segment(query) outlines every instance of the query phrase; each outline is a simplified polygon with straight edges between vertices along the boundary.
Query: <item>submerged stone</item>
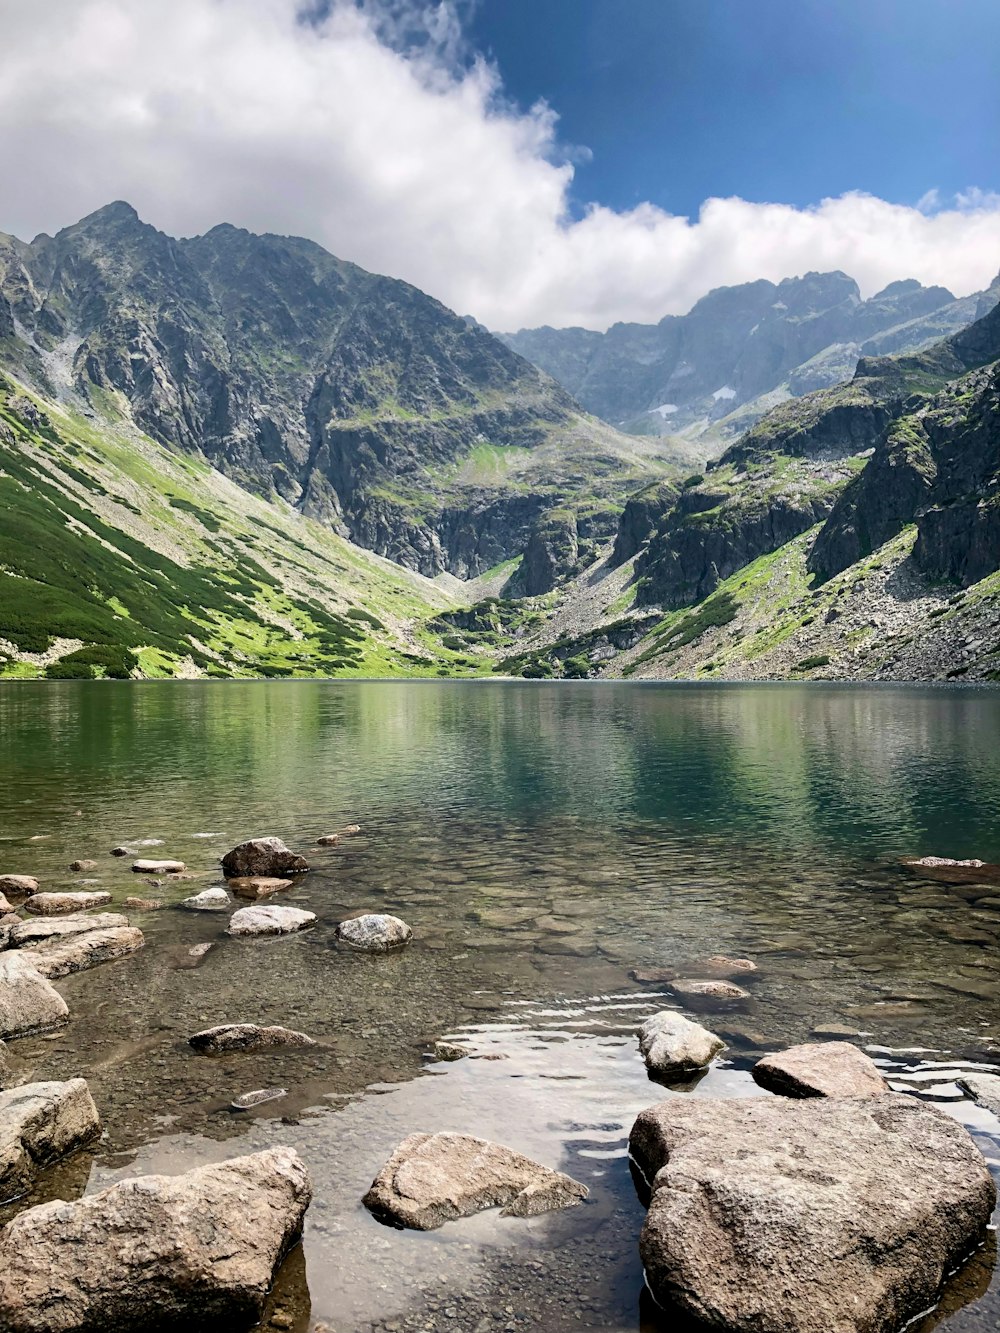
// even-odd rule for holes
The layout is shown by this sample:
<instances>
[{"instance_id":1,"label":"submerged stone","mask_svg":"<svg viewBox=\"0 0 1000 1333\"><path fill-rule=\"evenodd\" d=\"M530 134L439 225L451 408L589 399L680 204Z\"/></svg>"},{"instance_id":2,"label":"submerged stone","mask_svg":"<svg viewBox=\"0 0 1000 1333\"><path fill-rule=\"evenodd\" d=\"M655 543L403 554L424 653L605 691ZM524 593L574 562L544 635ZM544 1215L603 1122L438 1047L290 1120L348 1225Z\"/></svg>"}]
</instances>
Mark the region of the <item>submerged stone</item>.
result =
<instances>
[{"instance_id":1,"label":"submerged stone","mask_svg":"<svg viewBox=\"0 0 1000 1333\"><path fill-rule=\"evenodd\" d=\"M293 887L294 881L289 879L264 876L251 876L234 878L228 881L228 887L238 897L254 900L265 898L280 891Z\"/></svg>"},{"instance_id":2,"label":"submerged stone","mask_svg":"<svg viewBox=\"0 0 1000 1333\"><path fill-rule=\"evenodd\" d=\"M272 1087L248 1092L237 1097L230 1104L230 1109L238 1111L244 1111L272 1101L281 1099L287 1096L287 1089L279 1087Z\"/></svg>"},{"instance_id":3,"label":"submerged stone","mask_svg":"<svg viewBox=\"0 0 1000 1333\"><path fill-rule=\"evenodd\" d=\"M188 1039L190 1046L200 1053L215 1054L283 1046L300 1047L315 1046L315 1040L304 1033L279 1026L261 1026L247 1023L221 1025L196 1033Z\"/></svg>"},{"instance_id":4,"label":"submerged stone","mask_svg":"<svg viewBox=\"0 0 1000 1333\"><path fill-rule=\"evenodd\" d=\"M94 966L119 959L144 948L145 940L141 930L132 926L83 932L63 938L56 937L42 943L27 952L40 974L49 979L57 979Z\"/></svg>"}]
</instances>

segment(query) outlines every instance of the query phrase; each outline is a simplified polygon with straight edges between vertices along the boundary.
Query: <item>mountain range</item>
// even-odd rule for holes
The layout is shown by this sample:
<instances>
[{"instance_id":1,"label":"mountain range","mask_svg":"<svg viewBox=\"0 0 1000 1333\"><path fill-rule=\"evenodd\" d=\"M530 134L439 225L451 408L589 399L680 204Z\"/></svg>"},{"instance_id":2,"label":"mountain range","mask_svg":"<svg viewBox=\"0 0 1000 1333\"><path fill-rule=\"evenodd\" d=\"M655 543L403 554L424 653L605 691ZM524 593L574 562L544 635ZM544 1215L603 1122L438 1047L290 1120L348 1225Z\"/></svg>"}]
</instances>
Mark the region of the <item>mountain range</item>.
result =
<instances>
[{"instance_id":1,"label":"mountain range","mask_svg":"<svg viewBox=\"0 0 1000 1333\"><path fill-rule=\"evenodd\" d=\"M709 291L685 316L667 316L656 325L618 323L603 333L581 328L538 328L500 335L507 344L559 381L588 411L628 432L674 436L681 454L695 460L717 456L727 443L777 403L850 378L860 357L919 350L975 321L1000 299L1000 274L988 291L957 299L944 286L925 287L913 279L894 282L872 297L863 300L857 282L840 271L789 278L777 284L763 280Z\"/></svg>"},{"instance_id":2,"label":"mountain range","mask_svg":"<svg viewBox=\"0 0 1000 1333\"><path fill-rule=\"evenodd\" d=\"M303 239L253 234L228 225L179 241L142 222L130 205L116 202L56 234L26 242L0 234L0 673L7 676L512 674L521 675L991 677L1000 667L994 582L1000 563L997 394L1000 284L971 298L903 281L865 302L843 273L715 290L686 316L598 333L540 330L503 340L401 281L368 273ZM634 409L656 429L624 434L595 413L635 426ZM678 463L693 451L709 464L692 476ZM656 422L680 423L686 437L660 435Z\"/></svg>"}]
</instances>

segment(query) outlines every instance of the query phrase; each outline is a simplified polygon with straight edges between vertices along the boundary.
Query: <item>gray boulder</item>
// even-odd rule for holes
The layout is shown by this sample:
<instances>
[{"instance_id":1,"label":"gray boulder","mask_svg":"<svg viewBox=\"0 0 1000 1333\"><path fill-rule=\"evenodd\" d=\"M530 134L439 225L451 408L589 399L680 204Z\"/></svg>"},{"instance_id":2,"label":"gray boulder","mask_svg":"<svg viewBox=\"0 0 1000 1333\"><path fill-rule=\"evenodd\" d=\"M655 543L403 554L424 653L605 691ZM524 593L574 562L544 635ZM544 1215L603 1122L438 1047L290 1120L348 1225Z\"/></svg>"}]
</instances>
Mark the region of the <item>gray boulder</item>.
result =
<instances>
[{"instance_id":1,"label":"gray boulder","mask_svg":"<svg viewBox=\"0 0 1000 1333\"><path fill-rule=\"evenodd\" d=\"M20 952L8 952L0 956L0 1040L58 1027L68 1022L69 1010L64 1000L45 978L37 971L29 956Z\"/></svg>"},{"instance_id":2,"label":"gray boulder","mask_svg":"<svg viewBox=\"0 0 1000 1333\"><path fill-rule=\"evenodd\" d=\"M742 1004L751 998L749 992L731 981L715 978L678 978L667 982L667 989L679 998L695 1007L710 1008Z\"/></svg>"},{"instance_id":3,"label":"gray boulder","mask_svg":"<svg viewBox=\"0 0 1000 1333\"><path fill-rule=\"evenodd\" d=\"M204 890L190 897L183 899L179 905L181 908L192 911L204 911L215 912L228 911L231 905L231 900L228 893L222 888L216 887Z\"/></svg>"},{"instance_id":4,"label":"gray boulder","mask_svg":"<svg viewBox=\"0 0 1000 1333\"><path fill-rule=\"evenodd\" d=\"M137 927L125 927L88 931L60 938L54 937L28 950L26 954L41 975L52 980L130 955L144 947L145 941L143 934Z\"/></svg>"},{"instance_id":5,"label":"gray boulder","mask_svg":"<svg viewBox=\"0 0 1000 1333\"><path fill-rule=\"evenodd\" d=\"M844 1040L802 1044L763 1058L752 1069L752 1077L759 1086L777 1094L790 1097L850 1097L881 1096L890 1089L872 1059L855 1045Z\"/></svg>"},{"instance_id":6,"label":"gray boulder","mask_svg":"<svg viewBox=\"0 0 1000 1333\"><path fill-rule=\"evenodd\" d=\"M85 1080L79 1078L64 1082L43 1082L28 1084L0 1093L0 1205L24 1195L31 1186L39 1169L53 1163L100 1133L100 1119Z\"/></svg>"},{"instance_id":7,"label":"gray boulder","mask_svg":"<svg viewBox=\"0 0 1000 1333\"><path fill-rule=\"evenodd\" d=\"M137 859L131 866L133 873L154 875L171 874L182 874L186 869L186 863L176 860Z\"/></svg>"},{"instance_id":8,"label":"gray boulder","mask_svg":"<svg viewBox=\"0 0 1000 1333\"><path fill-rule=\"evenodd\" d=\"M246 907L235 912L230 920L227 933L234 936L251 936L274 935L296 932L312 926L317 919L314 913L301 909L272 905Z\"/></svg>"},{"instance_id":9,"label":"gray boulder","mask_svg":"<svg viewBox=\"0 0 1000 1333\"><path fill-rule=\"evenodd\" d=\"M260 1026L253 1024L229 1024L214 1027L192 1035L188 1040L191 1047L200 1053L217 1054L239 1051L247 1051L281 1046L304 1047L316 1045L314 1039L303 1033L278 1026Z\"/></svg>"},{"instance_id":10,"label":"gray boulder","mask_svg":"<svg viewBox=\"0 0 1000 1333\"><path fill-rule=\"evenodd\" d=\"M674 1011L662 1011L645 1020L639 1030L639 1048L648 1069L659 1076L684 1076L705 1068L726 1044L720 1037Z\"/></svg>"},{"instance_id":11,"label":"gray boulder","mask_svg":"<svg viewBox=\"0 0 1000 1333\"><path fill-rule=\"evenodd\" d=\"M1000 1076L987 1074L965 1074L957 1080L959 1087L968 1092L977 1103L1000 1118Z\"/></svg>"},{"instance_id":12,"label":"gray boulder","mask_svg":"<svg viewBox=\"0 0 1000 1333\"><path fill-rule=\"evenodd\" d=\"M984 1159L961 1124L912 1097L890 1093L880 1098L792 1100L781 1098L721 1099L674 1098L640 1112L629 1139L632 1157L653 1188L639 1246L648 1282L656 1299L707 1326L733 1333L891 1333L932 1304L945 1277L970 1253L985 1232L997 1195Z\"/></svg>"},{"instance_id":13,"label":"gray boulder","mask_svg":"<svg viewBox=\"0 0 1000 1333\"><path fill-rule=\"evenodd\" d=\"M74 872L88 872L97 869L98 865L97 861L90 859L78 859L70 863L69 869Z\"/></svg>"},{"instance_id":14,"label":"gray boulder","mask_svg":"<svg viewBox=\"0 0 1000 1333\"><path fill-rule=\"evenodd\" d=\"M23 907L30 914L48 916L66 914L88 910L111 902L112 896L109 892L97 891L93 892L41 892L29 897Z\"/></svg>"},{"instance_id":15,"label":"gray boulder","mask_svg":"<svg viewBox=\"0 0 1000 1333\"><path fill-rule=\"evenodd\" d=\"M336 928L336 937L349 946L362 951L382 953L400 948L409 942L412 936L412 929L399 918L388 914L368 913L342 921Z\"/></svg>"},{"instance_id":16,"label":"gray boulder","mask_svg":"<svg viewBox=\"0 0 1000 1333\"><path fill-rule=\"evenodd\" d=\"M276 837L264 837L246 841L235 847L223 857L222 868L227 879L258 876L277 877L303 873L310 869L304 858L290 851L282 840Z\"/></svg>"},{"instance_id":17,"label":"gray boulder","mask_svg":"<svg viewBox=\"0 0 1000 1333\"><path fill-rule=\"evenodd\" d=\"M468 1135L447 1133L409 1135L397 1148L377 1176L362 1202L379 1220L395 1226L431 1231L448 1221L501 1205L503 1216L525 1217L577 1204L588 1196L588 1188L566 1175L556 1172L509 1148Z\"/></svg>"},{"instance_id":18,"label":"gray boulder","mask_svg":"<svg viewBox=\"0 0 1000 1333\"><path fill-rule=\"evenodd\" d=\"M247 1328L258 1322L280 1261L299 1238L312 1191L304 1166L291 1148L276 1148L174 1176L153 1175L127 1180L71 1204L59 1200L23 1211L0 1232L0 1247L8 1258L0 1269L0 1326L8 1333L98 1333L116 1328L135 1333L164 1333L168 1330Z\"/></svg>"}]
</instances>

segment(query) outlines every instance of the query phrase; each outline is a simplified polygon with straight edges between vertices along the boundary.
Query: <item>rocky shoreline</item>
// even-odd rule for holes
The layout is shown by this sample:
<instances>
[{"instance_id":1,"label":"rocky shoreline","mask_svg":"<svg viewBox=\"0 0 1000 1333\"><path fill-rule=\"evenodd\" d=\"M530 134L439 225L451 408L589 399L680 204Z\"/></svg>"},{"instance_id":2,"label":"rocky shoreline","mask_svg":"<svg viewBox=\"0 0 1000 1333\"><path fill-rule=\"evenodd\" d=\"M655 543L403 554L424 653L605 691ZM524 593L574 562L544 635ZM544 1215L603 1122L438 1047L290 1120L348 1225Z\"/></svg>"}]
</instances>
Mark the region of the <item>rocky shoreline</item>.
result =
<instances>
[{"instance_id":1,"label":"rocky shoreline","mask_svg":"<svg viewBox=\"0 0 1000 1333\"><path fill-rule=\"evenodd\" d=\"M891 1333L936 1299L945 1278L981 1243L997 1194L984 1160L965 1129L929 1105L891 1090L869 1055L831 1032L828 1039L768 1053L750 1071L765 1095L737 1100L670 1096L638 1115L628 1145L640 1188L652 1196L640 1243L648 1284L663 1306L732 1333ZM297 1152L281 1146L176 1176L139 1176L79 1201L26 1206L1 1232L8 1261L0 1266L0 1328L67 1333L114 1326L144 1329L179 1327L206 1312L247 1328L259 1318L282 1263L300 1236L312 1189ZM499 1205L507 1217L526 1217L586 1201L587 1186L499 1143L459 1133L411 1133L388 1159L363 1200L375 1217L391 1226L424 1231ZM141 931L105 907L112 896L102 892L49 893L31 876L0 874L0 1037L11 1040L66 1025L72 1014L51 981L135 952L146 944ZM635 971L637 982L662 985L673 1002L693 1014L721 1016L719 1035L676 1008L664 1008L640 1024L638 1053L670 1093L687 1089L728 1046L726 1018L750 1002L757 968L752 959L712 955L682 974L667 969ZM83 1079L21 1084L0 1043L1 1203L26 1196L53 1163L87 1146L101 1133L100 1114ZM282 893L309 871L309 863L273 837L242 843L222 860L227 886L205 890L177 904L183 910L232 910L226 935L294 934L315 924L317 914L254 899ZM188 1037L195 1055L316 1045L310 1034L277 1025L221 1024ZM345 948L378 956L405 949L414 933L399 916L360 911L337 924L335 939ZM903 864L922 878L988 886L1000 880L1000 866L923 857ZM982 1074L968 1078L965 1091L992 1114L1000 1108L1000 1078ZM184 863L135 857L134 873L174 881L192 877ZM243 1093L230 1107L240 1111L287 1095L279 1086ZM472 1052L446 1040L434 1048L438 1060L462 1060ZM330 847L359 828L316 839ZM160 899L135 899L149 912L163 906Z\"/></svg>"}]
</instances>

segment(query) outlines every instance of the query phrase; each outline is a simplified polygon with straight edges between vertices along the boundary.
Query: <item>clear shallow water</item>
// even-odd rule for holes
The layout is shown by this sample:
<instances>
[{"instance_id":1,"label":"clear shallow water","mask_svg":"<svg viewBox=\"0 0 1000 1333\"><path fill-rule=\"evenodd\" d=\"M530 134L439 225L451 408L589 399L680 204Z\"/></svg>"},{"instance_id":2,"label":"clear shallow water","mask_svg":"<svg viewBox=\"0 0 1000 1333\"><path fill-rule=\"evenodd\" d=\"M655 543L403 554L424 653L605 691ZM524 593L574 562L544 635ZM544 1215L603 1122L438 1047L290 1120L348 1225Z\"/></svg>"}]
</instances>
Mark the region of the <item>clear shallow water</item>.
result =
<instances>
[{"instance_id":1,"label":"clear shallow water","mask_svg":"<svg viewBox=\"0 0 1000 1333\"><path fill-rule=\"evenodd\" d=\"M315 870L282 899L318 913L315 930L272 942L227 940L224 918L167 911L132 915L148 937L141 955L60 982L74 1017L64 1033L11 1044L21 1072L36 1077L87 1076L107 1126L100 1148L46 1174L33 1198L74 1196L140 1170L175 1170L282 1141L299 1148L317 1188L303 1252L287 1265L275 1300L297 1332L411 1328L671 1329L642 1299L636 1241L642 1217L625 1161L624 1141L637 1109L668 1094L647 1079L632 1036L638 1019L671 1001L629 978L632 968L684 965L721 950L758 960L750 1006L706 1020L729 1035L727 1057L685 1095L753 1096L748 1070L761 1051L808 1038L813 1027L834 1024L858 1031L896 1084L937 1100L971 1127L990 1159L1000 1159L996 1121L963 1097L955 1082L962 1069L1000 1067L1000 912L979 904L989 891L915 881L897 868L899 856L932 853L1000 861L1000 693L962 689L419 682L398 683L22 684L0 691L0 872L36 874L52 890L94 878L121 904L129 894L154 892L107 852L118 843L153 837L201 878L155 891L174 900L218 881L218 856L242 837L274 832L309 855ZM526 1222L484 1214L426 1235L391 1232L367 1217L359 1199L393 1146L409 1132L449 1127L506 1141L591 1185L587 1206ZM185 1037L210 1023L244 1020L300 1026L321 1040L319 1048L206 1060L190 1053ZM987 1246L920 1328L970 1333L1000 1324L1000 1296ZM335 945L335 922L362 908L395 911L414 926L414 945L393 958L358 957ZM434 1040L451 1035L503 1060L430 1061ZM290 1095L239 1117L226 1108L238 1093L277 1084ZM314 848L316 837L356 821L364 831L333 849ZM65 869L79 856L100 862L87 877ZM198 964L189 950L206 941L214 946Z\"/></svg>"}]
</instances>

